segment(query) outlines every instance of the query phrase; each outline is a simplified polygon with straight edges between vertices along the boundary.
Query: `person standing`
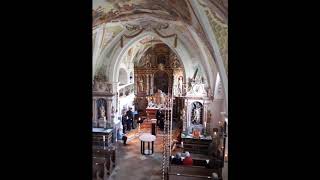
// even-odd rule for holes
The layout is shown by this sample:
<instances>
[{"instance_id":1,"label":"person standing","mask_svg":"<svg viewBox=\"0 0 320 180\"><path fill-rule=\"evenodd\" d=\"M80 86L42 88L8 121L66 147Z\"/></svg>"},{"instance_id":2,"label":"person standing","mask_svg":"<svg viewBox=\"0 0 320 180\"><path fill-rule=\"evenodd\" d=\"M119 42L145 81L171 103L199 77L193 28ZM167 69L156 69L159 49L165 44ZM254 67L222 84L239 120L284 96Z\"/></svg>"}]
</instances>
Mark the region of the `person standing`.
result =
<instances>
[{"instance_id":1,"label":"person standing","mask_svg":"<svg viewBox=\"0 0 320 180\"><path fill-rule=\"evenodd\" d=\"M125 134L125 130L127 127L126 117L125 112L122 116L122 122L123 130L123 134Z\"/></svg>"},{"instance_id":2,"label":"person standing","mask_svg":"<svg viewBox=\"0 0 320 180\"><path fill-rule=\"evenodd\" d=\"M129 126L131 126L130 130L131 128L134 129L133 122L133 115L132 108L130 107L126 114L128 118L129 124Z\"/></svg>"}]
</instances>

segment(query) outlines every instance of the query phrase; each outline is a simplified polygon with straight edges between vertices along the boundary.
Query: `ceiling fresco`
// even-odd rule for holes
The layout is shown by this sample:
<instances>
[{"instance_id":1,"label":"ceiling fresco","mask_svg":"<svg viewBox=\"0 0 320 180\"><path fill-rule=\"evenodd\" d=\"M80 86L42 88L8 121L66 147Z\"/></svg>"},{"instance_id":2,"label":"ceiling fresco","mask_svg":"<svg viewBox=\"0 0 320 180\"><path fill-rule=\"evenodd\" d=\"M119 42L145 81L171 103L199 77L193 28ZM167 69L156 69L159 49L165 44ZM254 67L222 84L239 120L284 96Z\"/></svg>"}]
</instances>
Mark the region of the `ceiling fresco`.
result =
<instances>
[{"instance_id":1,"label":"ceiling fresco","mask_svg":"<svg viewBox=\"0 0 320 180\"><path fill-rule=\"evenodd\" d=\"M140 28L144 28L144 31L153 31L154 28L158 29L157 26L162 26L159 31L162 35L167 36L177 33L178 39L191 43L184 44L190 51L191 58L196 58L199 50L198 45L192 34L195 33L208 48L211 52L212 48L190 2L191 0L93 0L93 42L96 46L93 47L94 51L98 52L96 58L101 54L103 50L117 35L123 31L125 35L132 36L138 32ZM208 18L212 29L215 35L226 70L228 65L228 35L227 16L228 0L197 0ZM150 47L150 44L157 44L163 42L159 39L153 39L149 36L139 41L136 45L141 46L136 50L131 52L132 57L138 57ZM124 44L128 42L129 38L123 38ZM95 31L95 29L100 29L99 31ZM162 28L167 25L169 27ZM113 46L112 49L117 46ZM138 27L138 29L133 28Z\"/></svg>"},{"instance_id":2,"label":"ceiling fresco","mask_svg":"<svg viewBox=\"0 0 320 180\"><path fill-rule=\"evenodd\" d=\"M93 0L93 27L104 22L108 22L120 20L127 20L140 17L138 16L141 15L146 14L163 19L175 21L181 20L190 24L191 20L191 15L189 7L187 3L183 0L178 0L180 1L174 0Z\"/></svg>"}]
</instances>

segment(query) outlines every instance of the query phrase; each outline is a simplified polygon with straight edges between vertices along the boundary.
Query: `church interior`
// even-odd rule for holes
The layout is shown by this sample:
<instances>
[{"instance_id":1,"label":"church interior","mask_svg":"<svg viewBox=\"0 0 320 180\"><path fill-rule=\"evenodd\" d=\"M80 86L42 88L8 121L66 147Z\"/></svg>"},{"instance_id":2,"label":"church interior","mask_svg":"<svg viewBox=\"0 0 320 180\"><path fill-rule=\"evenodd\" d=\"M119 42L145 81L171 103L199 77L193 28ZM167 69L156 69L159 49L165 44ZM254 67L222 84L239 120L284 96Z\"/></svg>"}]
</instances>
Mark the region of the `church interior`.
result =
<instances>
[{"instance_id":1,"label":"church interior","mask_svg":"<svg viewBox=\"0 0 320 180\"><path fill-rule=\"evenodd\" d=\"M93 54L92 63L93 67L92 111L92 178L96 180L118 180L122 179L145 180L160 180L201 179L228 180L228 174L228 9L228 0L93 0L92 49Z\"/></svg>"}]
</instances>

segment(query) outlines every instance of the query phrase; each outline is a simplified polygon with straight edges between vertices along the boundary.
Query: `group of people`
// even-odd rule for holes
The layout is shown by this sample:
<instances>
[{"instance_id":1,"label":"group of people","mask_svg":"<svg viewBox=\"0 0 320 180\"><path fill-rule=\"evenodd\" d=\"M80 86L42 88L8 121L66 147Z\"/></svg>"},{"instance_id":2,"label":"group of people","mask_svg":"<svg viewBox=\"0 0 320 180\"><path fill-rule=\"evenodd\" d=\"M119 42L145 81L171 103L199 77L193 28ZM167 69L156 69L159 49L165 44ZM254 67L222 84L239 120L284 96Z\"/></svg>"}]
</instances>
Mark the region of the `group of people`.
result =
<instances>
[{"instance_id":1,"label":"group of people","mask_svg":"<svg viewBox=\"0 0 320 180\"><path fill-rule=\"evenodd\" d=\"M129 131L132 129L136 129L134 127L133 114L131 106L128 111L122 115L122 120L123 130L123 134L125 134L126 130Z\"/></svg>"},{"instance_id":2,"label":"group of people","mask_svg":"<svg viewBox=\"0 0 320 180\"><path fill-rule=\"evenodd\" d=\"M189 152L187 151L186 150L184 158L182 158L182 154L178 152L179 153L176 153L175 157L172 158L171 163L177 165L184 165L191 166L193 165L193 161L191 156ZM213 169L219 169L223 167L223 161L220 159L218 154L214 153L212 153L211 157L207 164L205 166L206 168Z\"/></svg>"},{"instance_id":3,"label":"group of people","mask_svg":"<svg viewBox=\"0 0 320 180\"><path fill-rule=\"evenodd\" d=\"M185 158L182 158L182 154L180 152L176 153L176 155L173 159L172 157L171 163L177 165L183 165L192 166L193 162L192 158L189 152L187 150L185 153Z\"/></svg>"}]
</instances>

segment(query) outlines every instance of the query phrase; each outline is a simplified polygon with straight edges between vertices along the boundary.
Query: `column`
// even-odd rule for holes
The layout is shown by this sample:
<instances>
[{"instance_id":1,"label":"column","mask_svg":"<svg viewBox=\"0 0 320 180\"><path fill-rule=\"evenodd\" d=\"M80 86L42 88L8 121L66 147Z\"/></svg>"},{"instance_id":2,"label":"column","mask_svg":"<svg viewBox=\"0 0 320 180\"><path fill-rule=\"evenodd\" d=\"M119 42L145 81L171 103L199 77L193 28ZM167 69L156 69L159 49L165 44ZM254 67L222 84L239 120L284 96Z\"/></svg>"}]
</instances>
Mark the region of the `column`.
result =
<instances>
[{"instance_id":1,"label":"column","mask_svg":"<svg viewBox=\"0 0 320 180\"><path fill-rule=\"evenodd\" d=\"M191 109L190 110L188 99L186 99L185 107L186 109L186 118L187 116L186 120L185 125L186 123L186 127L185 127L187 132L189 133L190 119L191 119L190 115Z\"/></svg>"},{"instance_id":2,"label":"column","mask_svg":"<svg viewBox=\"0 0 320 180\"><path fill-rule=\"evenodd\" d=\"M207 109L208 103L207 102L203 102L203 122L204 132L207 133L206 130L207 132L207 124L208 124L207 120L208 114L207 116L208 107Z\"/></svg>"},{"instance_id":3,"label":"column","mask_svg":"<svg viewBox=\"0 0 320 180\"><path fill-rule=\"evenodd\" d=\"M151 74L150 77L150 85L151 83L150 88L150 93L151 95L154 94L154 89L153 88L154 84L153 86L154 82L154 74Z\"/></svg>"},{"instance_id":4,"label":"column","mask_svg":"<svg viewBox=\"0 0 320 180\"><path fill-rule=\"evenodd\" d=\"M138 84L137 86L138 80L137 82L138 78L136 73L134 76L134 94L137 94L138 92Z\"/></svg>"},{"instance_id":5,"label":"column","mask_svg":"<svg viewBox=\"0 0 320 180\"><path fill-rule=\"evenodd\" d=\"M149 95L149 74L147 74L146 77L146 95Z\"/></svg>"},{"instance_id":6,"label":"column","mask_svg":"<svg viewBox=\"0 0 320 180\"><path fill-rule=\"evenodd\" d=\"M96 119L96 99L94 98L92 98L92 122L96 121L97 117Z\"/></svg>"},{"instance_id":7,"label":"column","mask_svg":"<svg viewBox=\"0 0 320 180\"><path fill-rule=\"evenodd\" d=\"M107 97L106 102L107 100L107 111L106 109L107 115L107 124L111 124L109 125L113 126L113 119L111 117L112 101L112 97Z\"/></svg>"}]
</instances>

